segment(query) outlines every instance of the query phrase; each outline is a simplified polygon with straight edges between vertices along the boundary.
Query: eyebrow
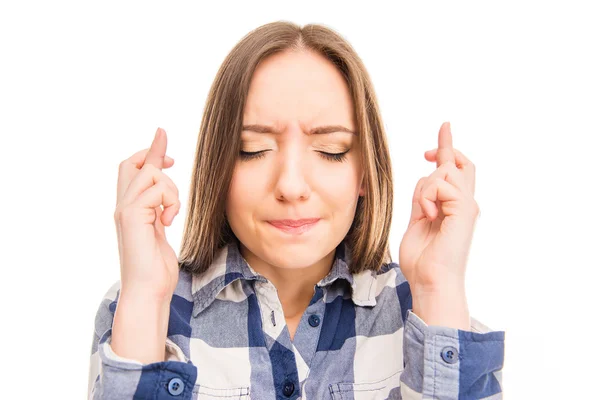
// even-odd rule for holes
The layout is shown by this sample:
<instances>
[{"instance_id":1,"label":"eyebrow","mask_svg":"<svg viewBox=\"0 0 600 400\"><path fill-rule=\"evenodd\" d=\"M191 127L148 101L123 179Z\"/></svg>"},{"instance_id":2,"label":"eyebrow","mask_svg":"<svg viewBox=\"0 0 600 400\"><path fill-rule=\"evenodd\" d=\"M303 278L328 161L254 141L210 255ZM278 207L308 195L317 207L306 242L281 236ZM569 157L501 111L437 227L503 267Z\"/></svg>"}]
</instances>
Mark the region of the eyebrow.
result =
<instances>
[{"instance_id":1,"label":"eyebrow","mask_svg":"<svg viewBox=\"0 0 600 400\"><path fill-rule=\"evenodd\" d=\"M308 135L327 134L337 132L346 132L355 135L357 134L355 132L341 125L330 125L326 126L322 126L313 128L309 131ZM269 126L257 124L250 125L244 125L242 129L244 131L250 131L258 133L272 133L277 134L282 133Z\"/></svg>"}]
</instances>

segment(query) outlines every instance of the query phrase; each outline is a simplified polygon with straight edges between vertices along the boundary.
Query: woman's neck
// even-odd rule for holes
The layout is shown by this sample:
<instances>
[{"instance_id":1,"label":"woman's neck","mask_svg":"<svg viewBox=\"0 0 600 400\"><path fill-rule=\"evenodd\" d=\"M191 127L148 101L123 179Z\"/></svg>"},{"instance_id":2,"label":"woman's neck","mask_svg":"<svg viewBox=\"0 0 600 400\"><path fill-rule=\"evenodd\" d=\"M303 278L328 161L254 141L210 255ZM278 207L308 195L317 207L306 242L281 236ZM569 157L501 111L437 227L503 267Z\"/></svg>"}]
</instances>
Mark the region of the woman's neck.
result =
<instances>
[{"instance_id":1,"label":"woman's neck","mask_svg":"<svg viewBox=\"0 0 600 400\"><path fill-rule=\"evenodd\" d=\"M244 245L240 243L240 251L245 260L251 265L252 269L270 281L276 288L286 318L299 318L308 306L314 294L314 287L319 281L329 274L335 257L335 249L323 258L314 264L301 268L285 268L272 265L259 258L248 250Z\"/></svg>"}]
</instances>

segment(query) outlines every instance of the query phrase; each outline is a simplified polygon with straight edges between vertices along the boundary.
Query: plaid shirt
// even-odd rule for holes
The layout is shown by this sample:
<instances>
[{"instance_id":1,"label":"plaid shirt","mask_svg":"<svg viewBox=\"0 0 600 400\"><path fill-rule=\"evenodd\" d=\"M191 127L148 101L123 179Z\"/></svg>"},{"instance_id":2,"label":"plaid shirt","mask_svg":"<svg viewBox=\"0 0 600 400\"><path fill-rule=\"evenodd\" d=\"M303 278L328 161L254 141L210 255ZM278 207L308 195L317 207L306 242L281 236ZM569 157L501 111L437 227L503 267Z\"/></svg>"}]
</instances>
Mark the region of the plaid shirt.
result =
<instances>
[{"instance_id":1,"label":"plaid shirt","mask_svg":"<svg viewBox=\"0 0 600 400\"><path fill-rule=\"evenodd\" d=\"M291 340L277 292L273 284L252 269L243 258L236 243L223 247L208 271L202 274L191 274L180 271L178 284L171 301L164 361L148 364L119 357L111 349L111 328L120 290L120 280L107 292L97 311L90 363L88 393L90 399L402 399L502 399L501 377L504 360L504 331L493 331L472 317L470 331L438 326L429 326L413 313L410 288L397 263L384 264L380 270L351 274L345 260L349 250L343 241L337 248L331 272L316 285L314 294Z\"/></svg>"}]
</instances>

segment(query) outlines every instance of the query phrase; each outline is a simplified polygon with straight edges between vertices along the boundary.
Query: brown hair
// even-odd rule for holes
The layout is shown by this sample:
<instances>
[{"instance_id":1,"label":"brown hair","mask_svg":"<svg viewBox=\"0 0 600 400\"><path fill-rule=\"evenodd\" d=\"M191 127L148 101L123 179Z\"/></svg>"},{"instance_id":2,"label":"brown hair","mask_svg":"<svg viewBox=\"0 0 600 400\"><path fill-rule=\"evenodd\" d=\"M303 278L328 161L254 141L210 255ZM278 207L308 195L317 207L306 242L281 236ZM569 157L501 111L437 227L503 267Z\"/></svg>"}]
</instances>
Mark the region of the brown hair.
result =
<instances>
[{"instance_id":1,"label":"brown hair","mask_svg":"<svg viewBox=\"0 0 600 400\"><path fill-rule=\"evenodd\" d=\"M200 129L190 187L188 206L179 258L180 268L193 273L201 273L207 270L219 249L237 239L229 226L225 213L225 202L240 149L243 113L253 73L260 61L271 55L288 50L317 52L332 62L339 70L348 84L353 101L357 133L362 155L362 164L364 171L365 195L359 197L353 222L344 240L351 250L350 267L352 274L368 269L377 271L382 264L391 262L388 240L392 216L393 186L391 160L382 121L373 86L363 63L349 43L340 35L330 28L317 24L309 24L302 27L289 21L276 21L256 28L241 39L227 56L219 69L208 94Z\"/></svg>"}]
</instances>

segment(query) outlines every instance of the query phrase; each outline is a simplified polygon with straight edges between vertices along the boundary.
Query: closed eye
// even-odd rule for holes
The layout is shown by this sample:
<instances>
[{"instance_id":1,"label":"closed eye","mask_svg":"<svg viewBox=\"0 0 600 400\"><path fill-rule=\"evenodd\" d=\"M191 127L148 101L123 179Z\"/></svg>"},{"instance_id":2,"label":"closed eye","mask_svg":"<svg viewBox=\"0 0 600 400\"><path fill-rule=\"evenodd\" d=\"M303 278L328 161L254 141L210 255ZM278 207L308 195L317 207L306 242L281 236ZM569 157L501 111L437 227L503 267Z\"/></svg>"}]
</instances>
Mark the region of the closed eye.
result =
<instances>
[{"instance_id":1,"label":"closed eye","mask_svg":"<svg viewBox=\"0 0 600 400\"><path fill-rule=\"evenodd\" d=\"M344 151L346 152L338 153L330 153L318 151L326 159L333 161L342 162L346 160L346 156L345 155L349 150Z\"/></svg>"},{"instance_id":2,"label":"closed eye","mask_svg":"<svg viewBox=\"0 0 600 400\"><path fill-rule=\"evenodd\" d=\"M247 160L256 159L264 157L264 153L270 150L261 150L263 151L251 152L240 151L240 156L243 160Z\"/></svg>"},{"instance_id":3,"label":"closed eye","mask_svg":"<svg viewBox=\"0 0 600 400\"><path fill-rule=\"evenodd\" d=\"M329 153L321 151L317 151L322 155L322 157L328 160L333 161L342 162L346 160L345 154L350 150L346 150L345 152L339 153ZM250 152L240 151L240 157L244 160L258 159L264 157L266 152L271 150L261 150L263 151Z\"/></svg>"}]
</instances>

